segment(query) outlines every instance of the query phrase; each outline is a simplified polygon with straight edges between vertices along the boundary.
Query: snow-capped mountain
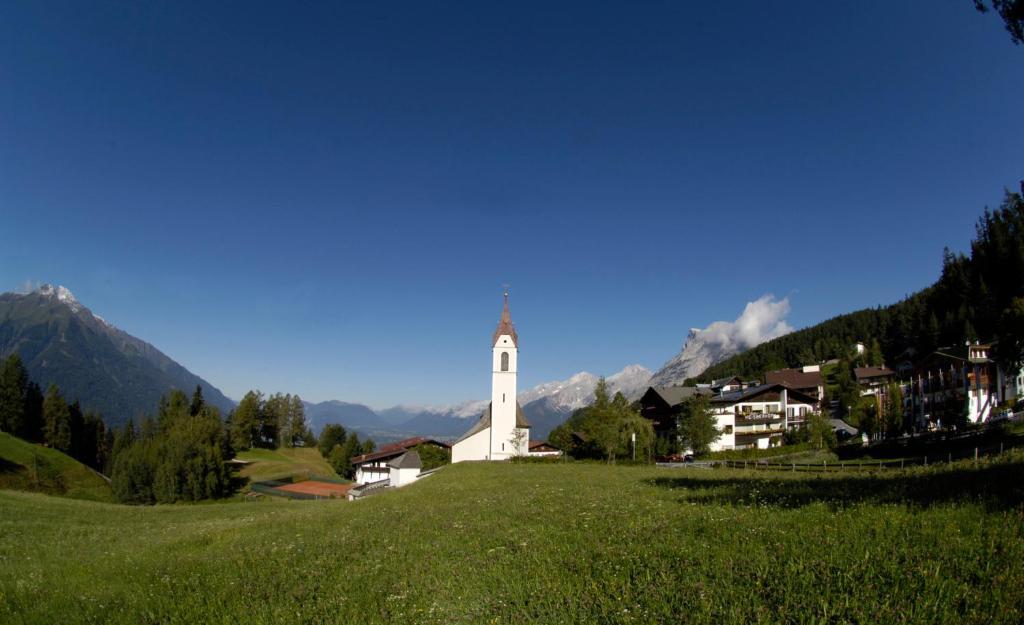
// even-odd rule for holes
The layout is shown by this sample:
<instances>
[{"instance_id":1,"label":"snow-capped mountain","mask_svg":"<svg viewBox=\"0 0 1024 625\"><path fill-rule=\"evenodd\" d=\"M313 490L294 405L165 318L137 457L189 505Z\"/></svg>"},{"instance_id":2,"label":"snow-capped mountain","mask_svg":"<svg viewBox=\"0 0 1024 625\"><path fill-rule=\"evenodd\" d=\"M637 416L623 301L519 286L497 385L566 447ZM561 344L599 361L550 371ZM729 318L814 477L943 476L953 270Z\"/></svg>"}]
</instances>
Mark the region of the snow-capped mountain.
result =
<instances>
[{"instance_id":1,"label":"snow-capped mountain","mask_svg":"<svg viewBox=\"0 0 1024 625\"><path fill-rule=\"evenodd\" d=\"M789 312L789 299L776 300L770 294L747 304L739 317L734 322L716 321L703 329L691 328L680 353L666 363L650 380L652 386L666 386L681 385L687 379L697 376L709 367L766 341L793 331L784 318Z\"/></svg>"},{"instance_id":2,"label":"snow-capped mountain","mask_svg":"<svg viewBox=\"0 0 1024 625\"><path fill-rule=\"evenodd\" d=\"M28 293L0 293L0 358L15 353L19 354L32 379L44 388L54 382L69 400L80 400L84 408L99 411L108 424L119 424L130 418L151 414L156 410L161 396L175 388L189 393L198 385L202 385L206 401L227 413L235 404L211 384L186 369L152 345L117 328L101 318L77 300L70 290L62 286L45 284Z\"/></svg>"},{"instance_id":3,"label":"snow-capped mountain","mask_svg":"<svg viewBox=\"0 0 1024 625\"><path fill-rule=\"evenodd\" d=\"M575 410L590 404L600 376L587 372L580 372L567 379L543 383L518 394L518 400L532 425L531 436L535 438L544 438L552 428L560 423ZM377 412L381 419L404 431L441 436L458 436L466 430L472 421L481 415L487 406L488 400L472 400L446 406L398 406ZM621 391L628 399L637 399L646 388L652 372L639 365L629 365L621 371L606 378L610 395Z\"/></svg>"}]
</instances>

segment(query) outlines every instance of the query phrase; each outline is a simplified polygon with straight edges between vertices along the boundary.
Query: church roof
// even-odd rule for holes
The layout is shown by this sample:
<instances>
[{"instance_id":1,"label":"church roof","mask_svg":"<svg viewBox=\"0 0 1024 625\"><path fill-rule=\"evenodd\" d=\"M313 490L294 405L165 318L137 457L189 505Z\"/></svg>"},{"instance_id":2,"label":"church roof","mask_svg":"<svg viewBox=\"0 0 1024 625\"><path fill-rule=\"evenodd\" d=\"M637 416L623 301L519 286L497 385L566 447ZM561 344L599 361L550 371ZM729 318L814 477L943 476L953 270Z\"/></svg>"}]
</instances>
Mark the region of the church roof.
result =
<instances>
[{"instance_id":1,"label":"church roof","mask_svg":"<svg viewBox=\"0 0 1024 625\"><path fill-rule=\"evenodd\" d=\"M508 302L508 292L506 291L504 295L504 304L503 309L499 323L492 337L492 345L496 345L498 338L502 335L510 335L514 346L518 347L518 337L511 319Z\"/></svg>"},{"instance_id":2,"label":"church roof","mask_svg":"<svg viewBox=\"0 0 1024 625\"><path fill-rule=\"evenodd\" d=\"M455 441L454 445L492 426L491 425L491 405L489 402L488 406L478 421L465 433ZM516 422L515 426L518 428L529 428L531 426L525 415L518 401L516 403Z\"/></svg>"}]
</instances>

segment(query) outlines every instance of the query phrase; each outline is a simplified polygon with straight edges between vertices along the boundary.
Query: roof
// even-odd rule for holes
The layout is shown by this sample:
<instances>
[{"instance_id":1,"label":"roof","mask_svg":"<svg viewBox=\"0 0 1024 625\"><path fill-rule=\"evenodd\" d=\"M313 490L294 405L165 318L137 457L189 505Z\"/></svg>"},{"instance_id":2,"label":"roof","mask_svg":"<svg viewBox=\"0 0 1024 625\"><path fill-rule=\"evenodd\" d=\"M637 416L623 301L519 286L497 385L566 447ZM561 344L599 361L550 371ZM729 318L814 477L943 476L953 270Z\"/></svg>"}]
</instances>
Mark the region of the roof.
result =
<instances>
[{"instance_id":1,"label":"roof","mask_svg":"<svg viewBox=\"0 0 1024 625\"><path fill-rule=\"evenodd\" d=\"M514 346L518 347L518 337L510 316L508 301L508 292L506 291L504 295L504 304L499 323L492 337L492 346L497 344L498 338L502 335L510 335Z\"/></svg>"},{"instance_id":2,"label":"roof","mask_svg":"<svg viewBox=\"0 0 1024 625\"><path fill-rule=\"evenodd\" d=\"M790 400L811 405L817 404L818 400L791 388L787 384L776 383L774 384L766 384L741 390L725 393L711 398L711 403L724 403L728 404L737 403L750 400L760 395L768 392L786 390Z\"/></svg>"},{"instance_id":3,"label":"roof","mask_svg":"<svg viewBox=\"0 0 1024 625\"><path fill-rule=\"evenodd\" d=\"M885 367L858 367L854 369L854 374L857 381L868 380L876 378L894 376L895 372Z\"/></svg>"},{"instance_id":4,"label":"roof","mask_svg":"<svg viewBox=\"0 0 1024 625\"><path fill-rule=\"evenodd\" d=\"M735 381L742 385L743 382L739 376L732 376L724 378L717 379L713 379L710 383L711 388L720 388L730 383L731 382Z\"/></svg>"},{"instance_id":5,"label":"roof","mask_svg":"<svg viewBox=\"0 0 1024 625\"><path fill-rule=\"evenodd\" d=\"M456 440L455 444L467 439L491 426L491 403L489 402L487 407L478 421L465 433ZM516 400L516 428L529 428L531 426L524 413L520 404Z\"/></svg>"},{"instance_id":6,"label":"roof","mask_svg":"<svg viewBox=\"0 0 1024 625\"><path fill-rule=\"evenodd\" d=\"M421 459L417 451L413 450L403 454L393 461L388 464L388 468L401 469L417 469L422 468L422 464Z\"/></svg>"},{"instance_id":7,"label":"roof","mask_svg":"<svg viewBox=\"0 0 1024 625\"><path fill-rule=\"evenodd\" d=\"M792 368L770 371L765 374L765 380L766 384L774 384L779 383L786 384L794 388L805 388L818 387L823 385L823 379L820 371L816 372L805 372L801 369Z\"/></svg>"},{"instance_id":8,"label":"roof","mask_svg":"<svg viewBox=\"0 0 1024 625\"><path fill-rule=\"evenodd\" d=\"M653 392L663 401L670 406L676 406L697 395L712 395L711 391L707 388L671 386L665 387L657 387L651 386L645 394Z\"/></svg>"},{"instance_id":9,"label":"roof","mask_svg":"<svg viewBox=\"0 0 1024 625\"><path fill-rule=\"evenodd\" d=\"M833 430L838 431L842 431L847 433L851 435L855 435L859 432L857 429L851 426L844 421L836 418L832 418L828 420Z\"/></svg>"},{"instance_id":10,"label":"roof","mask_svg":"<svg viewBox=\"0 0 1024 625\"><path fill-rule=\"evenodd\" d=\"M383 446L379 449L373 452L353 457L351 460L352 464L358 464L398 456L410 449L419 445L427 443L436 445L445 448L450 448L451 444L428 437L418 436L416 437L408 438L401 441Z\"/></svg>"},{"instance_id":11,"label":"roof","mask_svg":"<svg viewBox=\"0 0 1024 625\"><path fill-rule=\"evenodd\" d=\"M549 447L553 449L559 449L547 441L539 440L531 440L528 445L528 449L532 450L539 447Z\"/></svg>"}]
</instances>

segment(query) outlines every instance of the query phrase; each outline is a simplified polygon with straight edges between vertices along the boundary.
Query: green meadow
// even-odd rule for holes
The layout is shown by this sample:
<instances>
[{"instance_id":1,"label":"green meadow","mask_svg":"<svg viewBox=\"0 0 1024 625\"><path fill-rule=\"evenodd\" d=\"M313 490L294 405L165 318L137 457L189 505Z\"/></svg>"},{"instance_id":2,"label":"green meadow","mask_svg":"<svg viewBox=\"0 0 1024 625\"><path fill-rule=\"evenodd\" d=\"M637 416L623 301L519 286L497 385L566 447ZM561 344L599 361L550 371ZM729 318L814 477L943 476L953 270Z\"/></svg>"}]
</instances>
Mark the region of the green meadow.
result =
<instances>
[{"instance_id":1,"label":"green meadow","mask_svg":"<svg viewBox=\"0 0 1024 625\"><path fill-rule=\"evenodd\" d=\"M1014 451L993 460L903 470L821 475L690 468L680 469L576 463L467 464L450 466L412 486L356 502L279 500L195 505L133 507L0 490L0 623L276 623L1021 623L1024 616L1024 454Z\"/></svg>"},{"instance_id":2,"label":"green meadow","mask_svg":"<svg viewBox=\"0 0 1024 625\"><path fill-rule=\"evenodd\" d=\"M247 463L240 468L238 476L253 481L291 476L306 478L316 476L338 478L337 474L316 448L253 449L239 452L236 458Z\"/></svg>"},{"instance_id":3,"label":"green meadow","mask_svg":"<svg viewBox=\"0 0 1024 625\"><path fill-rule=\"evenodd\" d=\"M22 440L4 432L0 432L0 489L8 489L38 492L80 499L108 502L114 501L110 487L106 480L93 470L62 452Z\"/></svg>"}]
</instances>

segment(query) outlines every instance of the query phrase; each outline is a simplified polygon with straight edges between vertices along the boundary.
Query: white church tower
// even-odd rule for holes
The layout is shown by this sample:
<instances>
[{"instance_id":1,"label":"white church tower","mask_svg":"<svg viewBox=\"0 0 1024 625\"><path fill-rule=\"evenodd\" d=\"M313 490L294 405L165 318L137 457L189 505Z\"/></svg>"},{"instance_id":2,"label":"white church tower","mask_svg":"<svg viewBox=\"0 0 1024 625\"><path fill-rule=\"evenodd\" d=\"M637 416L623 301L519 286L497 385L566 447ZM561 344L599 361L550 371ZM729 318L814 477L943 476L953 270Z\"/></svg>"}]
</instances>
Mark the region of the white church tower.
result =
<instances>
[{"instance_id":1,"label":"white church tower","mask_svg":"<svg viewBox=\"0 0 1024 625\"><path fill-rule=\"evenodd\" d=\"M498 325L492 337L492 388L490 404L478 421L470 430L456 441L452 448L452 463L467 460L503 460L528 453L529 425L517 400L518 336L511 320L508 301L508 292L504 296L504 305Z\"/></svg>"}]
</instances>

